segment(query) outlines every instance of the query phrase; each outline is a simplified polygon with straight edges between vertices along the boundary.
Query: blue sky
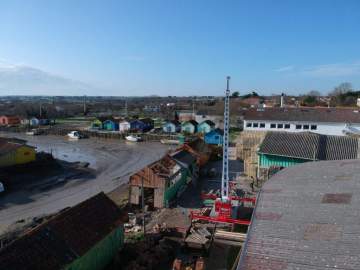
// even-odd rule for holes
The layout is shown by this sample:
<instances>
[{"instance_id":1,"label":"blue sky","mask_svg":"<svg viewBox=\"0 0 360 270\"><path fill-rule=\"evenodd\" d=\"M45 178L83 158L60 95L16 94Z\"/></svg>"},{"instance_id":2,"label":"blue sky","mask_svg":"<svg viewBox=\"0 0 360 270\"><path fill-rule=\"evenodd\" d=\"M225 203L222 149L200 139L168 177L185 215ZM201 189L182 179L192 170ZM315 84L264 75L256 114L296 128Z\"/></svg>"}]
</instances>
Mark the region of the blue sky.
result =
<instances>
[{"instance_id":1,"label":"blue sky","mask_svg":"<svg viewBox=\"0 0 360 270\"><path fill-rule=\"evenodd\" d=\"M225 86L225 75L232 75L231 88L245 92L256 90L263 94L286 92L296 94L314 89L326 92L343 81L352 82L355 88L360 88L360 1L340 0L290 0L286 1L198 0L119 0L115 1L69 0L0 0L0 95L14 94L139 95L221 95Z\"/></svg>"}]
</instances>

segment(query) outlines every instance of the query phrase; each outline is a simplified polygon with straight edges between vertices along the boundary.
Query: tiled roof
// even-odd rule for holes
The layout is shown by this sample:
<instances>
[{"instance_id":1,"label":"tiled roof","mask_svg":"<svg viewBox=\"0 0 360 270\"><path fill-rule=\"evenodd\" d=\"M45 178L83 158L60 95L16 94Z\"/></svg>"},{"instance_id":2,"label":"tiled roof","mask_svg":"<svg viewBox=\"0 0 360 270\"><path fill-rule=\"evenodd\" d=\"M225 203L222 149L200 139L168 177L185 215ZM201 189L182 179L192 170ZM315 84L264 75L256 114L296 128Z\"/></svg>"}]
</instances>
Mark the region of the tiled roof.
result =
<instances>
[{"instance_id":1,"label":"tiled roof","mask_svg":"<svg viewBox=\"0 0 360 270\"><path fill-rule=\"evenodd\" d=\"M356 270L360 269L360 187L359 182L360 160L345 160L343 161L331 161L309 162L282 170L267 181L260 192L254 212L251 225L248 230L247 237L237 270L285 270L289 269L304 270L324 270L337 269Z\"/></svg>"},{"instance_id":2,"label":"tiled roof","mask_svg":"<svg viewBox=\"0 0 360 270\"><path fill-rule=\"evenodd\" d=\"M99 194L61 213L18 239L11 244L0 251L0 269L14 270L63 269L63 267L84 254L121 224L122 213L118 207L103 193Z\"/></svg>"},{"instance_id":3,"label":"tiled roof","mask_svg":"<svg viewBox=\"0 0 360 270\"><path fill-rule=\"evenodd\" d=\"M312 122L341 123L360 123L360 113L358 110L350 109L328 108L265 108L261 109L250 109L244 112L244 120L256 120L279 121L299 121Z\"/></svg>"},{"instance_id":4,"label":"tiled roof","mask_svg":"<svg viewBox=\"0 0 360 270\"><path fill-rule=\"evenodd\" d=\"M342 136L329 136L306 132L302 133L276 132L268 132L259 148L259 152L266 154L313 160L329 160L352 159L358 158L359 146L359 141L357 138Z\"/></svg>"}]
</instances>

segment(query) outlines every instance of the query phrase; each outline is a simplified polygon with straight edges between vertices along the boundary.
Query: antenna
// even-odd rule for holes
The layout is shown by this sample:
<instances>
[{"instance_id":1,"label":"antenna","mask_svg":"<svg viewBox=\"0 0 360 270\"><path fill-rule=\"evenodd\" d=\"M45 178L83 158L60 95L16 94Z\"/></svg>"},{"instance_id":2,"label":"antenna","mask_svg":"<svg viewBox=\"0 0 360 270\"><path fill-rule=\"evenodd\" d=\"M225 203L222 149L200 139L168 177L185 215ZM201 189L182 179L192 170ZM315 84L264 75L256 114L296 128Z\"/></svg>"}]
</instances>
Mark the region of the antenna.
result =
<instances>
[{"instance_id":1,"label":"antenna","mask_svg":"<svg viewBox=\"0 0 360 270\"><path fill-rule=\"evenodd\" d=\"M229 105L230 91L229 86L230 80L230 76L227 76L227 86L225 94L224 107L224 126L223 147L223 162L222 179L221 192L221 196L223 200L227 200L229 196L229 190L228 186L229 182L228 163L228 157L229 135Z\"/></svg>"}]
</instances>

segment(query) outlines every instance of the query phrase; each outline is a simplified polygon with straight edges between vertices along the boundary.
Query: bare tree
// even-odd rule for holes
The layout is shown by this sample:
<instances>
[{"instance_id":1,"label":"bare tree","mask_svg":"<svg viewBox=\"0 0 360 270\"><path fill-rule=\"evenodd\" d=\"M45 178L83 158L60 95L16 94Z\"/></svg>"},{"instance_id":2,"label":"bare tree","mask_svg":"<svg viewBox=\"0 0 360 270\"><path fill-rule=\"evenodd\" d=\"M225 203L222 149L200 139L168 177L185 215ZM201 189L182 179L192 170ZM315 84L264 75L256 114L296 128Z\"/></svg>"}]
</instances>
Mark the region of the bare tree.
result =
<instances>
[{"instance_id":1,"label":"bare tree","mask_svg":"<svg viewBox=\"0 0 360 270\"><path fill-rule=\"evenodd\" d=\"M337 96L343 94L345 94L349 92L352 92L353 90L352 84L348 82L344 82L338 85L338 86L334 88L335 89L328 94L331 96Z\"/></svg>"},{"instance_id":2,"label":"bare tree","mask_svg":"<svg viewBox=\"0 0 360 270\"><path fill-rule=\"evenodd\" d=\"M321 96L321 93L319 91L315 90L312 90L310 91L305 95L313 97L317 97Z\"/></svg>"}]
</instances>

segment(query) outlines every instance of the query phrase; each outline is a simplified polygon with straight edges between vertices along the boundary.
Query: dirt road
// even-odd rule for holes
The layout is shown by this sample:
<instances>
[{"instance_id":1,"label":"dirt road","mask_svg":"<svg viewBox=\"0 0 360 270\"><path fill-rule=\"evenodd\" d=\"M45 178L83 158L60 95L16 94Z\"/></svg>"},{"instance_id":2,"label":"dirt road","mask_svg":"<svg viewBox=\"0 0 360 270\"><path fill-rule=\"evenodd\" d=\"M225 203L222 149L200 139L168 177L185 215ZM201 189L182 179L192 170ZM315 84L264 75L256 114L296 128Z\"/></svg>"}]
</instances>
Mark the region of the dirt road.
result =
<instances>
[{"instance_id":1,"label":"dirt road","mask_svg":"<svg viewBox=\"0 0 360 270\"><path fill-rule=\"evenodd\" d=\"M43 214L47 214L55 212L66 207L74 205L92 196L101 191L108 192L122 184L127 182L130 174L150 163L160 158L170 148L159 143L131 143L112 140L88 139L76 141L70 141L64 137L54 136L28 136L20 134L8 134L0 133L0 136L15 137L28 140L28 144L37 147L38 151L52 152L55 158L70 161L74 161L89 162L91 168L96 171L96 177L93 179L76 179L71 181L60 187L56 187L46 191L36 190L21 190L0 196L0 233L9 225L18 220Z\"/></svg>"}]
</instances>

